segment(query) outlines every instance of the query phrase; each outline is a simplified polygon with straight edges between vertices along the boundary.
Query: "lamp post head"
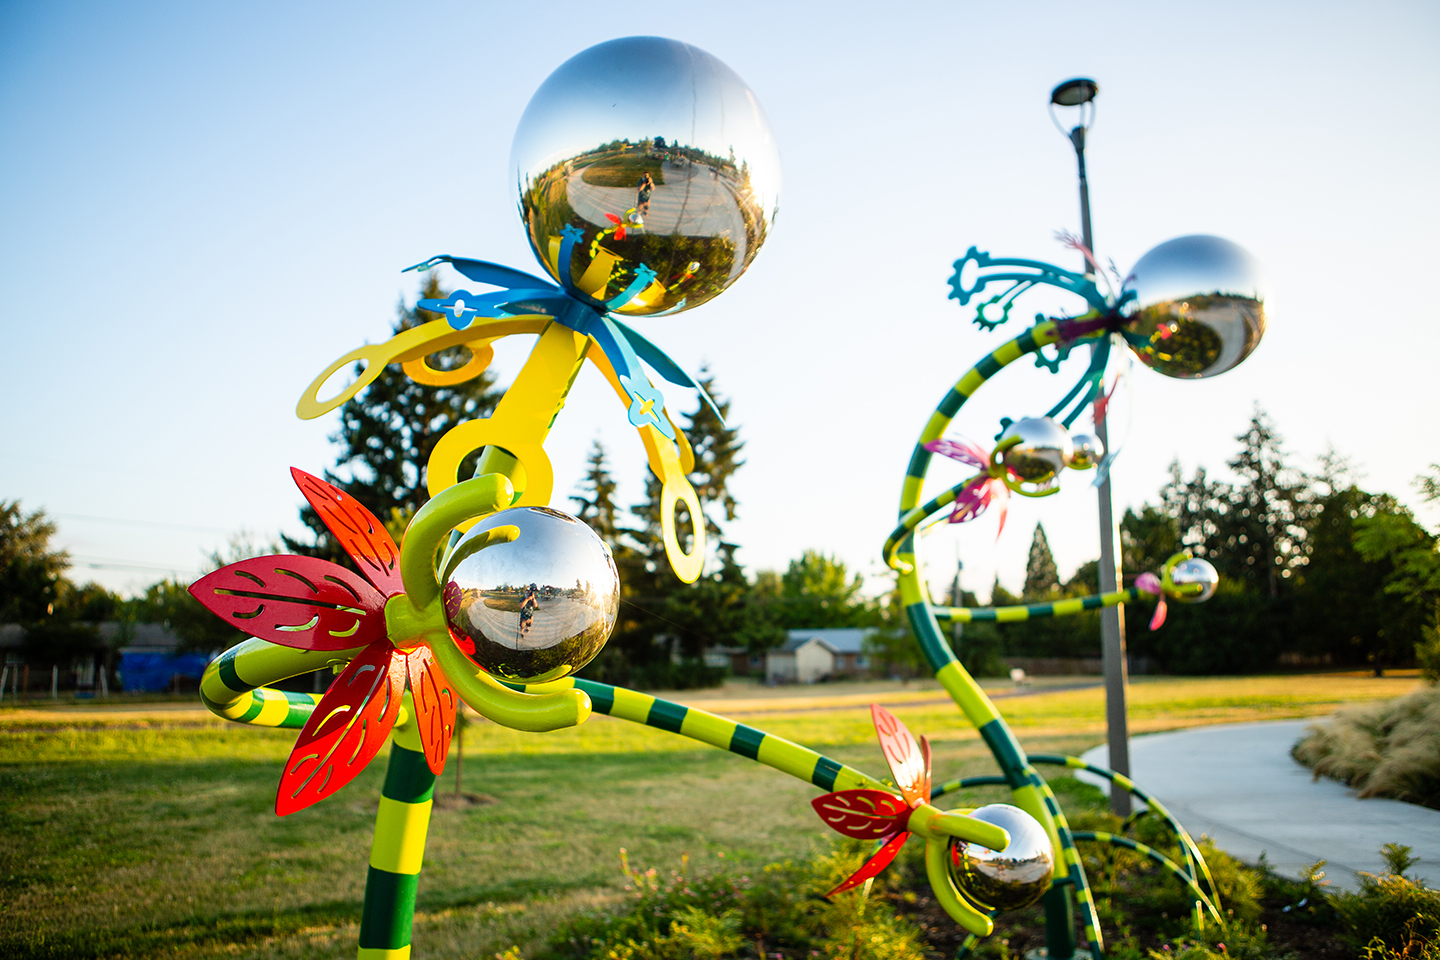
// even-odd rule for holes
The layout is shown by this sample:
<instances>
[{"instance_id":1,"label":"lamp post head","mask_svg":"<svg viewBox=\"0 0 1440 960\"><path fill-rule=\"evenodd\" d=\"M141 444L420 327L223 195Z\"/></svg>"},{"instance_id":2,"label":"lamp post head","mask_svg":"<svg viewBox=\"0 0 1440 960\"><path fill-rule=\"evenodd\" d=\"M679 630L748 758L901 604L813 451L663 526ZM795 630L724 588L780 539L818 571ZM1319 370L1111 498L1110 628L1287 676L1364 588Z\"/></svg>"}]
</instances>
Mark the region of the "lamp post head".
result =
<instances>
[{"instance_id":1,"label":"lamp post head","mask_svg":"<svg viewBox=\"0 0 1440 960\"><path fill-rule=\"evenodd\" d=\"M1075 78L1066 81L1055 87L1051 94L1051 103L1058 106L1076 107L1094 100L1098 93L1098 85L1094 80L1087 78Z\"/></svg>"}]
</instances>

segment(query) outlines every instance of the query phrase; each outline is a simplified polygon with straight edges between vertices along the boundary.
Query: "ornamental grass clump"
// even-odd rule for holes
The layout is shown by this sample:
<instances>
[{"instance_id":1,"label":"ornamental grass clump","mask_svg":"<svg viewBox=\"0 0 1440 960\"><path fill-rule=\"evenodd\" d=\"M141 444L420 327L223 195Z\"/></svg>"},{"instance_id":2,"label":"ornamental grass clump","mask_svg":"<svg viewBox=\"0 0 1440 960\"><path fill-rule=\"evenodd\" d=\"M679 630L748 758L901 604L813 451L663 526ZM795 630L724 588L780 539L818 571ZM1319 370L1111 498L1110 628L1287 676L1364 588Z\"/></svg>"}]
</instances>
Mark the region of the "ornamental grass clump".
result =
<instances>
[{"instance_id":1,"label":"ornamental grass clump","mask_svg":"<svg viewBox=\"0 0 1440 960\"><path fill-rule=\"evenodd\" d=\"M1440 808L1440 687L1429 686L1392 701L1344 709L1327 722L1312 726L1308 734L1292 750L1293 757L1313 770L1316 777L1327 776L1357 789L1359 797L1384 797Z\"/></svg>"}]
</instances>

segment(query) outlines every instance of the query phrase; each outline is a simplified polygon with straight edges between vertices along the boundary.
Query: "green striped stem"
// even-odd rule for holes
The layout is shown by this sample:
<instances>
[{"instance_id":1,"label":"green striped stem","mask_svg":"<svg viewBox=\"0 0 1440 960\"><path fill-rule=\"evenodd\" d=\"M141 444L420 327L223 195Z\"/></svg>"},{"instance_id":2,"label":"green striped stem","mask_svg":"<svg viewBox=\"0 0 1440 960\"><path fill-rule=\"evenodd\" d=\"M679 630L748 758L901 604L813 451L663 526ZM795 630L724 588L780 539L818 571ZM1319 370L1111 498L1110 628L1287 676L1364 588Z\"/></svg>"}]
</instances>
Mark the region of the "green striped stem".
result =
<instances>
[{"instance_id":1,"label":"green striped stem","mask_svg":"<svg viewBox=\"0 0 1440 960\"><path fill-rule=\"evenodd\" d=\"M1041 822L1064 863L1046 897L1048 955L1059 960L1075 955L1075 939L1070 923L1072 890L1095 960L1103 959L1103 942L1086 878L1062 811L1044 782L1029 764L1022 747L992 702L954 656L935 617L916 562L913 527L886 558L899 573L899 585L908 618L925 657L936 676L966 717L974 724L994 756L1017 805ZM902 522L920 522L912 512L919 505L924 479L933 455L923 444L940 438L964 403L991 377L1011 363L1061 339L1056 322L1046 321L1031 327L981 360L953 386L926 424L913 451L902 490L899 514Z\"/></svg>"},{"instance_id":2,"label":"green striped stem","mask_svg":"<svg viewBox=\"0 0 1440 960\"><path fill-rule=\"evenodd\" d=\"M219 717L235 722L260 726L300 729L305 725L322 695L275 690L265 685L291 677L347 662L362 651L363 647L342 651L313 652L289 648L251 637L228 650L209 664L202 676L199 693L203 704Z\"/></svg>"},{"instance_id":3,"label":"green striped stem","mask_svg":"<svg viewBox=\"0 0 1440 960\"><path fill-rule=\"evenodd\" d=\"M722 716L625 688L577 678L566 678L558 681L536 684L506 683L513 689L528 693L543 693L574 687L588 694L595 712L665 730L732 752L784 772L828 791L863 788L891 791L886 784L854 769L792 742Z\"/></svg>"},{"instance_id":4,"label":"green striped stem","mask_svg":"<svg viewBox=\"0 0 1440 960\"><path fill-rule=\"evenodd\" d=\"M1188 888L1195 900L1195 907L1197 915L1197 926L1203 925L1203 914L1199 913L1202 904L1218 924L1223 924L1223 920L1217 908L1201 889L1189 872L1155 849L1126 837L1098 831L1078 831L1073 834L1074 840L1081 841L1100 842L1129 849L1145 856L1168 871Z\"/></svg>"},{"instance_id":5,"label":"green striped stem","mask_svg":"<svg viewBox=\"0 0 1440 960\"><path fill-rule=\"evenodd\" d=\"M1161 802L1157 800L1126 777L1109 769L1090 764L1077 757L1062 755L1034 755L1029 758L1033 763L1066 767L1075 770L1083 770L1105 778L1138 798L1165 821L1176 835L1189 867L1189 876L1203 884L1204 891L1212 897L1219 906L1219 897L1210 870L1201 852L1188 832Z\"/></svg>"},{"instance_id":6,"label":"green striped stem","mask_svg":"<svg viewBox=\"0 0 1440 960\"><path fill-rule=\"evenodd\" d=\"M415 722L413 703L408 692L402 722L396 725L373 837L359 936L358 960L408 960L411 950L411 936L418 879L421 870L436 777L427 764Z\"/></svg>"},{"instance_id":7,"label":"green striped stem","mask_svg":"<svg viewBox=\"0 0 1440 960\"><path fill-rule=\"evenodd\" d=\"M1132 587L1120 591L1035 604L987 608L945 607L931 606L931 612L937 619L962 622L1016 622L1052 616L1063 616L1131 602L1148 595L1136 588Z\"/></svg>"}]
</instances>

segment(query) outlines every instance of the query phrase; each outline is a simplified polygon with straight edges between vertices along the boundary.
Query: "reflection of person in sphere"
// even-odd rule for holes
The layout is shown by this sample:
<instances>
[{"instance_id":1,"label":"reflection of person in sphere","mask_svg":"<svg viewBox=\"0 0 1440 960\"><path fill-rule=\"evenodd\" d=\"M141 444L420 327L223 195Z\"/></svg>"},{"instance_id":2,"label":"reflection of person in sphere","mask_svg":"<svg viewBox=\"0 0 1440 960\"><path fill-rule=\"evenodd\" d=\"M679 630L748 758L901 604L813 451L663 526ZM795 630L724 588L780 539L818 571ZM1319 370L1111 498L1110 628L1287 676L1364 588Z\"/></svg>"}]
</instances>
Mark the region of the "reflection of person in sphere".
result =
<instances>
[{"instance_id":1,"label":"reflection of person in sphere","mask_svg":"<svg viewBox=\"0 0 1440 960\"><path fill-rule=\"evenodd\" d=\"M637 199L636 209L642 218L648 214L650 201L655 185L651 175L647 172L642 175L637 187Z\"/></svg>"},{"instance_id":2,"label":"reflection of person in sphere","mask_svg":"<svg viewBox=\"0 0 1440 960\"><path fill-rule=\"evenodd\" d=\"M527 635L533 625L533 619L538 607L538 590L536 584L532 583L526 590L520 611L519 628L519 634L522 638Z\"/></svg>"}]
</instances>

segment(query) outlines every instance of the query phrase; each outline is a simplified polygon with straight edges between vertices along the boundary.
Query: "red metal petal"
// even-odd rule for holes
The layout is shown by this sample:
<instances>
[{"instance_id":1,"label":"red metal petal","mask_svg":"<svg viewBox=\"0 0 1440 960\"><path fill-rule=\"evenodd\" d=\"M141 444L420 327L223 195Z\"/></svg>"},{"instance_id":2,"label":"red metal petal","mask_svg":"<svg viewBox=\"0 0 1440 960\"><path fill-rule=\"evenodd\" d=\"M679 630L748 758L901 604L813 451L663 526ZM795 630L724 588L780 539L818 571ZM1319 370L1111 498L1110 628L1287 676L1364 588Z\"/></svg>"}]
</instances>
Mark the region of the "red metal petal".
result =
<instances>
[{"instance_id":1,"label":"red metal petal","mask_svg":"<svg viewBox=\"0 0 1440 960\"><path fill-rule=\"evenodd\" d=\"M1149 630L1154 631L1164 624L1168 610L1165 598L1162 596L1158 601L1156 607L1149 624Z\"/></svg>"},{"instance_id":2,"label":"red metal petal","mask_svg":"<svg viewBox=\"0 0 1440 960\"><path fill-rule=\"evenodd\" d=\"M926 765L924 757L914 737L903 723L878 704L871 704L872 718L883 753L897 786L908 803L912 806L929 800L929 792L924 787Z\"/></svg>"},{"instance_id":3,"label":"red metal petal","mask_svg":"<svg viewBox=\"0 0 1440 960\"><path fill-rule=\"evenodd\" d=\"M995 495L992 486L992 480L983 475L967 483L957 495L948 523L961 523L974 519L984 512Z\"/></svg>"},{"instance_id":4,"label":"red metal petal","mask_svg":"<svg viewBox=\"0 0 1440 960\"><path fill-rule=\"evenodd\" d=\"M603 215L612 223L615 224L619 224L622 222L620 217L614 214L608 212Z\"/></svg>"},{"instance_id":5,"label":"red metal petal","mask_svg":"<svg viewBox=\"0 0 1440 960\"><path fill-rule=\"evenodd\" d=\"M291 467L292 476L300 490L345 551L355 560L361 572L387 599L404 591L398 566L399 550L381 522L354 498L332 485L297 468Z\"/></svg>"},{"instance_id":6,"label":"red metal petal","mask_svg":"<svg viewBox=\"0 0 1440 960\"><path fill-rule=\"evenodd\" d=\"M857 887L878 874L893 860L910 836L910 832L902 832L890 840L853 875L825 895L828 898Z\"/></svg>"},{"instance_id":7,"label":"red metal petal","mask_svg":"<svg viewBox=\"0 0 1440 960\"><path fill-rule=\"evenodd\" d=\"M399 712L404 691L405 667L402 654L385 642L370 645L335 679L306 724L286 764L277 793L276 812L282 816L301 810L336 792L361 772L385 743Z\"/></svg>"},{"instance_id":8,"label":"red metal petal","mask_svg":"<svg viewBox=\"0 0 1440 960\"><path fill-rule=\"evenodd\" d=\"M625 240L627 235L625 226L621 225L615 230L615 240Z\"/></svg>"},{"instance_id":9,"label":"red metal petal","mask_svg":"<svg viewBox=\"0 0 1440 960\"><path fill-rule=\"evenodd\" d=\"M341 566L318 558L275 555L246 560L223 567L192 584L189 591L198 601L228 624L267 641L294 648L319 651L351 649L387 638L383 613L385 598L363 579Z\"/></svg>"},{"instance_id":10,"label":"red metal petal","mask_svg":"<svg viewBox=\"0 0 1440 960\"><path fill-rule=\"evenodd\" d=\"M847 837L864 840L880 840L905 830L912 807L901 798L887 792L868 789L853 789L825 794L812 800L812 806L828 826Z\"/></svg>"},{"instance_id":11,"label":"red metal petal","mask_svg":"<svg viewBox=\"0 0 1440 960\"><path fill-rule=\"evenodd\" d=\"M422 646L407 652L406 657L410 688L415 707L417 728L429 768L438 776L443 771L451 739L454 734L458 701L456 693L428 647Z\"/></svg>"}]
</instances>

